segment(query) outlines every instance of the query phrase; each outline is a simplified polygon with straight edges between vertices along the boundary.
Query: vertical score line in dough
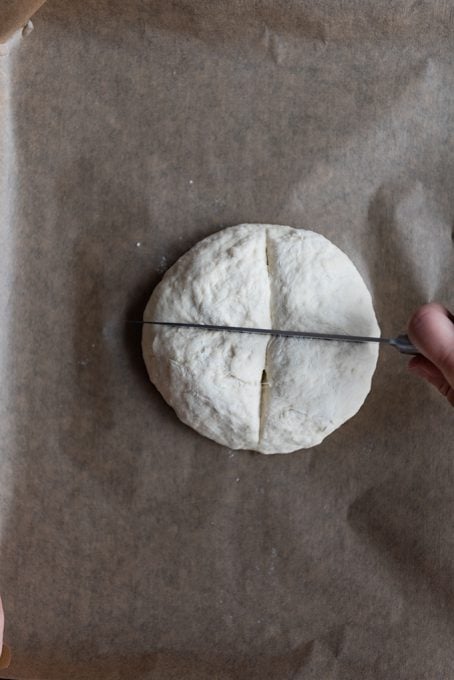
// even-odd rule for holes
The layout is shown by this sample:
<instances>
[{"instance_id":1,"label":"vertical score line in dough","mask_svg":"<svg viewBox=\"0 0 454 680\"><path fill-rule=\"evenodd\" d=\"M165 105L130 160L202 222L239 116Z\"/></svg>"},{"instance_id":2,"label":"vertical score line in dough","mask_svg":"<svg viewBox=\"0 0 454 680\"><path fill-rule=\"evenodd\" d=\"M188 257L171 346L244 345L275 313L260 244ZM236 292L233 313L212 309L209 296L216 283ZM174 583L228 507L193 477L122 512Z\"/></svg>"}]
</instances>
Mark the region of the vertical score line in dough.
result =
<instances>
[{"instance_id":1,"label":"vertical score line in dough","mask_svg":"<svg viewBox=\"0 0 454 680\"><path fill-rule=\"evenodd\" d=\"M268 375L267 374L269 349L270 342L272 341L272 337L269 337L266 347L265 354L265 365L261 377L260 391L259 408L259 429L258 446L261 443L265 420L266 404L269 391ZM267 271L269 290L269 314L272 328L274 327L273 312L273 306L271 298L272 292L271 277L268 242L268 228L266 228L265 235L265 260Z\"/></svg>"}]
</instances>

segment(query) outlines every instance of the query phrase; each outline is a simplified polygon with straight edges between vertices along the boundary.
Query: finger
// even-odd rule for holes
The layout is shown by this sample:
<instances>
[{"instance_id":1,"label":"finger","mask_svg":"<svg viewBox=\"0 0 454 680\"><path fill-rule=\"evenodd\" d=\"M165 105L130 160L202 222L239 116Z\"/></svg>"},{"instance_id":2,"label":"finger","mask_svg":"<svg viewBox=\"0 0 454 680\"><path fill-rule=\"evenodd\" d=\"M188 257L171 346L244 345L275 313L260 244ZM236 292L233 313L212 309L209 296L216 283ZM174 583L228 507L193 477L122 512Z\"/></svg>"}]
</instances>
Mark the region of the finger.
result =
<instances>
[{"instance_id":1,"label":"finger","mask_svg":"<svg viewBox=\"0 0 454 680\"><path fill-rule=\"evenodd\" d=\"M421 356L418 356L411 359L408 366L409 370L423 378L437 389L442 395L446 397L450 404L454 406L454 390L447 381L441 371L435 366L425 357Z\"/></svg>"},{"instance_id":2,"label":"finger","mask_svg":"<svg viewBox=\"0 0 454 680\"><path fill-rule=\"evenodd\" d=\"M1 597L0 598L0 649L1 647L1 640L3 639L4 625L4 614L3 605Z\"/></svg>"},{"instance_id":3,"label":"finger","mask_svg":"<svg viewBox=\"0 0 454 680\"><path fill-rule=\"evenodd\" d=\"M441 371L449 385L454 386L454 326L452 315L441 305L437 303L430 303L419 308L411 318L408 327L408 334L415 346Z\"/></svg>"},{"instance_id":4,"label":"finger","mask_svg":"<svg viewBox=\"0 0 454 680\"><path fill-rule=\"evenodd\" d=\"M424 356L420 355L418 356L414 356L409 362L408 367L410 371L428 380L432 379L439 380L444 379L444 377L440 370L428 359Z\"/></svg>"},{"instance_id":5,"label":"finger","mask_svg":"<svg viewBox=\"0 0 454 680\"><path fill-rule=\"evenodd\" d=\"M2 601L1 596L0 598L0 652L3 653L3 644L4 624L4 613ZM0 660L1 658L1 653L0 655Z\"/></svg>"}]
</instances>

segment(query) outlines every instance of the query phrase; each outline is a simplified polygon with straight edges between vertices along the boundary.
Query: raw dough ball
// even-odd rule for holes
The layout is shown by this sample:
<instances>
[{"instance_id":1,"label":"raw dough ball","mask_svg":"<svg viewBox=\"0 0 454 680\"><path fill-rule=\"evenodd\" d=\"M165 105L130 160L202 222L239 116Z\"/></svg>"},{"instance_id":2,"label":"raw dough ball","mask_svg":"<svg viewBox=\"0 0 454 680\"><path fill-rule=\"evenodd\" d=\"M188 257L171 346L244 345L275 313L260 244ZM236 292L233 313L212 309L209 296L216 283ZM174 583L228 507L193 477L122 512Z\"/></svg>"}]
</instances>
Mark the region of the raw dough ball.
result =
<instances>
[{"instance_id":1,"label":"raw dough ball","mask_svg":"<svg viewBox=\"0 0 454 680\"><path fill-rule=\"evenodd\" d=\"M296 339L145 325L143 329L143 352L150 378L182 421L208 437L231 448L251 449L265 453L285 453L315 445L357 412L368 394L378 355L378 345ZM377 336L379 332L370 295L359 273L346 255L324 237L313 232L284 226L246 224L223 230L201 241L170 268L154 291L144 313L144 319L340 333Z\"/></svg>"}]
</instances>

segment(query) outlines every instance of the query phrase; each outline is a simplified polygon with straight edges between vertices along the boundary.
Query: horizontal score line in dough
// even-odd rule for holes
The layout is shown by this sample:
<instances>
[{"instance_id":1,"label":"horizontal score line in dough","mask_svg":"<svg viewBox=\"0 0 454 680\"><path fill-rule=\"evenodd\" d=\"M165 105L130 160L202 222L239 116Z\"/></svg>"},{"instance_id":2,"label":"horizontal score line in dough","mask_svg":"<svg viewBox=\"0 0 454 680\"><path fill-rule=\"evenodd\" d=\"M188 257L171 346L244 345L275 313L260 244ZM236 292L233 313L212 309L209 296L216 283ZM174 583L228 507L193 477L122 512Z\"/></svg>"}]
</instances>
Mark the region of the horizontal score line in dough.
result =
<instances>
[{"instance_id":1,"label":"horizontal score line in dough","mask_svg":"<svg viewBox=\"0 0 454 680\"><path fill-rule=\"evenodd\" d=\"M297 339L151 326L143 326L142 346L145 362L151 380L182 421L203 435L232 449L254 450L263 453L286 453L316 445L358 411L369 392L378 354L378 345L314 341L302 344ZM186 253L169 269L153 292L144 313L144 318L218 325L269 328L297 328L329 333L371 336L380 335L369 291L351 260L328 239L312 231L277 225L244 224L222 230L202 240Z\"/></svg>"}]
</instances>

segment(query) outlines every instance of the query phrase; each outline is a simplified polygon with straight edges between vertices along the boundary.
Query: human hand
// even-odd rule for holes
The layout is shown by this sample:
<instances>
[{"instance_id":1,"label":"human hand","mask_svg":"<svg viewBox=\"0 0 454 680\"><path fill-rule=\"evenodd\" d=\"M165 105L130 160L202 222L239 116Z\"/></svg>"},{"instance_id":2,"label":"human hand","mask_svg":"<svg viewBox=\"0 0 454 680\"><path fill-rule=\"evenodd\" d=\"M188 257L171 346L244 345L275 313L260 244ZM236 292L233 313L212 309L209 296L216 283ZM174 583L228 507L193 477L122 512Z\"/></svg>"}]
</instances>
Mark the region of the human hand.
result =
<instances>
[{"instance_id":1,"label":"human hand","mask_svg":"<svg viewBox=\"0 0 454 680\"><path fill-rule=\"evenodd\" d=\"M1 651L3 644L4 623L4 613L2 601L1 596L0 598L0 651Z\"/></svg>"},{"instance_id":2,"label":"human hand","mask_svg":"<svg viewBox=\"0 0 454 680\"><path fill-rule=\"evenodd\" d=\"M2 601L0 597L0 648L1 652L0 657L0 669L5 669L10 665L11 657L11 652L9 648L6 644L3 644L4 622L4 614Z\"/></svg>"},{"instance_id":3,"label":"human hand","mask_svg":"<svg viewBox=\"0 0 454 680\"><path fill-rule=\"evenodd\" d=\"M409 369L414 373L424 378L438 389L454 407L454 317L448 310L438 303L432 303L421 306L412 316L408 325L408 334L412 342L424 356L416 356L409 361Z\"/></svg>"}]
</instances>

